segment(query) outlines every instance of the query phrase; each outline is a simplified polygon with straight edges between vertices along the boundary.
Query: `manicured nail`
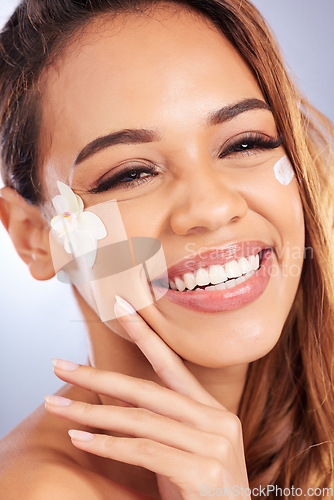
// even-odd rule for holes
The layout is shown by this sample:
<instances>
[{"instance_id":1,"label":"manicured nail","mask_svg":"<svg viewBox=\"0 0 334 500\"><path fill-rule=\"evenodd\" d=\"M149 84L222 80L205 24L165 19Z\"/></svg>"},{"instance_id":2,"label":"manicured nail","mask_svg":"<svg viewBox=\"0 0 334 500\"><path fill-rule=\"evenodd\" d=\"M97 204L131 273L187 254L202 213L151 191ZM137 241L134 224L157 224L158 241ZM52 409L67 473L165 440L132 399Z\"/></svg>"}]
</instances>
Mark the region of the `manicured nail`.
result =
<instances>
[{"instance_id":1,"label":"manicured nail","mask_svg":"<svg viewBox=\"0 0 334 500\"><path fill-rule=\"evenodd\" d=\"M45 395L44 398L47 403L56 406L60 406L62 407L69 406L73 401L70 399L55 395Z\"/></svg>"},{"instance_id":2,"label":"manicured nail","mask_svg":"<svg viewBox=\"0 0 334 500\"><path fill-rule=\"evenodd\" d=\"M52 358L52 362L54 367L61 370L68 371L73 371L80 367L79 366L79 365L70 361L54 358Z\"/></svg>"},{"instance_id":3,"label":"manicured nail","mask_svg":"<svg viewBox=\"0 0 334 500\"><path fill-rule=\"evenodd\" d=\"M116 310L118 306L122 310L127 314L136 314L136 310L124 299L117 295L115 295L116 302L115 305L117 304L117 307L115 307L114 308L116 316L117 316L118 318Z\"/></svg>"},{"instance_id":4,"label":"manicured nail","mask_svg":"<svg viewBox=\"0 0 334 500\"><path fill-rule=\"evenodd\" d=\"M80 441L89 441L93 439L95 435L89 432L78 430L74 430L72 429L68 431L69 436L73 439Z\"/></svg>"}]
</instances>

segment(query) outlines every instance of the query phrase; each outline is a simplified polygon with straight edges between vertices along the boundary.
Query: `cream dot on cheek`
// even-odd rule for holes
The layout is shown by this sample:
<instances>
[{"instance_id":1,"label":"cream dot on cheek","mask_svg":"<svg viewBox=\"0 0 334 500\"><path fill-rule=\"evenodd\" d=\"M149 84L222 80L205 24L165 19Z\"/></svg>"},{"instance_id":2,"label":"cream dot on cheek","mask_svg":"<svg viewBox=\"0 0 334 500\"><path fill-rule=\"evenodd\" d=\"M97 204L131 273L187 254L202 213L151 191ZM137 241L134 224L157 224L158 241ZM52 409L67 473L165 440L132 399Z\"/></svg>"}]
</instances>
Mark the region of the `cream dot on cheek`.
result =
<instances>
[{"instance_id":1,"label":"cream dot on cheek","mask_svg":"<svg viewBox=\"0 0 334 500\"><path fill-rule=\"evenodd\" d=\"M276 179L284 186L287 186L292 180L294 176L294 172L291 164L287 156L285 155L277 162L276 163L273 167Z\"/></svg>"}]
</instances>

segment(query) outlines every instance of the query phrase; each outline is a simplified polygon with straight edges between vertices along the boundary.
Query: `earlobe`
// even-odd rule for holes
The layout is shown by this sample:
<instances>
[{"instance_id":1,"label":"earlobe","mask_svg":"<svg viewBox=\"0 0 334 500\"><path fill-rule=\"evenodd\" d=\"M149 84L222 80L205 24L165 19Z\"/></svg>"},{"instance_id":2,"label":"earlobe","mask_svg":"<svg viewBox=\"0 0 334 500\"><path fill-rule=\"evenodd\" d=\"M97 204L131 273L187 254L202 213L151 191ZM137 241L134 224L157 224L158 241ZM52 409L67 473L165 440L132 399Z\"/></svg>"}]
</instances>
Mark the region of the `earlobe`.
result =
<instances>
[{"instance_id":1,"label":"earlobe","mask_svg":"<svg viewBox=\"0 0 334 500\"><path fill-rule=\"evenodd\" d=\"M35 279L42 280L46 280L52 278L55 274L50 251L49 240L49 233L50 229L39 207L31 205L13 189L8 187L5 187L0 190L0 217L1 221L11 238L16 250L23 261L28 265L30 273Z\"/></svg>"}]
</instances>

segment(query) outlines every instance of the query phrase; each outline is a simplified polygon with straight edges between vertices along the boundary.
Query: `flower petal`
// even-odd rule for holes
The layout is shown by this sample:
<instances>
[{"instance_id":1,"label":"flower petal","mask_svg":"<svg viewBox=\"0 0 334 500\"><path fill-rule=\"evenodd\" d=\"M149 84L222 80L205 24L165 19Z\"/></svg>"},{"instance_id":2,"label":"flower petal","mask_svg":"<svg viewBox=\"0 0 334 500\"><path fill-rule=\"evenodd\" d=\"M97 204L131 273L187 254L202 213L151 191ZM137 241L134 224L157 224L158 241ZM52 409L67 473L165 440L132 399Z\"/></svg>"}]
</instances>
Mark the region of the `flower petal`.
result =
<instances>
[{"instance_id":1,"label":"flower petal","mask_svg":"<svg viewBox=\"0 0 334 500\"><path fill-rule=\"evenodd\" d=\"M96 258L97 251L97 247L94 248L96 249L92 249L89 253L86 253L85 256L86 264L88 268L92 268L95 262Z\"/></svg>"},{"instance_id":2,"label":"flower petal","mask_svg":"<svg viewBox=\"0 0 334 500\"><path fill-rule=\"evenodd\" d=\"M61 214L69 211L69 207L67 201L63 196L59 195L56 195L52 200L52 202L57 214Z\"/></svg>"},{"instance_id":3,"label":"flower petal","mask_svg":"<svg viewBox=\"0 0 334 500\"><path fill-rule=\"evenodd\" d=\"M97 239L101 239L107 236L107 232L103 223L97 215L93 213L88 211L84 211L84 212L80 214L77 220L77 227L81 229L90 231L93 236Z\"/></svg>"},{"instance_id":4,"label":"flower petal","mask_svg":"<svg viewBox=\"0 0 334 500\"><path fill-rule=\"evenodd\" d=\"M68 206L68 210L66 210L72 213L72 212L76 212L80 211L82 202L82 207L83 205L82 201L79 196L74 193L70 187L60 181L57 181L57 185L60 193L62 197L66 200ZM81 203L80 203L78 199L80 199Z\"/></svg>"},{"instance_id":5,"label":"flower petal","mask_svg":"<svg viewBox=\"0 0 334 500\"><path fill-rule=\"evenodd\" d=\"M84 208L84 204L83 201L79 195L75 194L77 200L78 206L78 208L79 212L83 212Z\"/></svg>"},{"instance_id":6,"label":"flower petal","mask_svg":"<svg viewBox=\"0 0 334 500\"><path fill-rule=\"evenodd\" d=\"M64 234L64 247L66 252L71 254L74 256L79 255L81 254L80 249L80 240L78 241L77 235L77 231L73 231L71 232L69 231Z\"/></svg>"},{"instance_id":7,"label":"flower petal","mask_svg":"<svg viewBox=\"0 0 334 500\"><path fill-rule=\"evenodd\" d=\"M66 252L71 253L76 257L84 255L88 267L92 267L96 259L97 241L91 233L90 231L77 229L72 232L65 233L65 248Z\"/></svg>"},{"instance_id":8,"label":"flower petal","mask_svg":"<svg viewBox=\"0 0 334 500\"><path fill-rule=\"evenodd\" d=\"M70 284L72 283L69 274L62 270L59 270L57 274L57 280L63 283Z\"/></svg>"}]
</instances>

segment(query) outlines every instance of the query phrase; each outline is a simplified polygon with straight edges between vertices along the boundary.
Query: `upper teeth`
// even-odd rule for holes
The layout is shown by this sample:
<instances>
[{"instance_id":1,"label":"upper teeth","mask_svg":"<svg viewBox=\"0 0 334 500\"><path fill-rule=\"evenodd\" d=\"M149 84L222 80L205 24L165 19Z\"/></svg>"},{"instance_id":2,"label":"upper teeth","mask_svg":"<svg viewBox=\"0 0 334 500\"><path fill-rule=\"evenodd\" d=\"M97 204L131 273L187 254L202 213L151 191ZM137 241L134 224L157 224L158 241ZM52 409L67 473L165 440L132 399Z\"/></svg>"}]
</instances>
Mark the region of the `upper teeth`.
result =
<instances>
[{"instance_id":1,"label":"upper teeth","mask_svg":"<svg viewBox=\"0 0 334 500\"><path fill-rule=\"evenodd\" d=\"M243 257L238 260L229 261L224 265L213 265L207 268L200 268L195 272L191 273L191 272L186 273L181 277L175 277L175 282L171 281L169 282L170 288L180 291L184 291L186 289L191 290L197 286L203 286L211 284L213 285L225 282L230 278L238 278L254 270L255 272L259 267L259 254L255 255L251 255L247 258Z\"/></svg>"}]
</instances>

